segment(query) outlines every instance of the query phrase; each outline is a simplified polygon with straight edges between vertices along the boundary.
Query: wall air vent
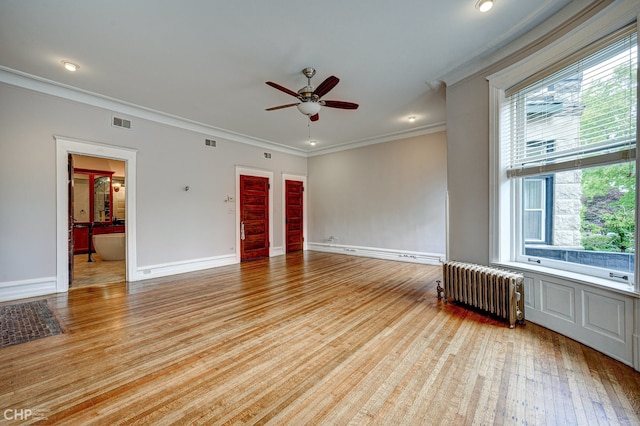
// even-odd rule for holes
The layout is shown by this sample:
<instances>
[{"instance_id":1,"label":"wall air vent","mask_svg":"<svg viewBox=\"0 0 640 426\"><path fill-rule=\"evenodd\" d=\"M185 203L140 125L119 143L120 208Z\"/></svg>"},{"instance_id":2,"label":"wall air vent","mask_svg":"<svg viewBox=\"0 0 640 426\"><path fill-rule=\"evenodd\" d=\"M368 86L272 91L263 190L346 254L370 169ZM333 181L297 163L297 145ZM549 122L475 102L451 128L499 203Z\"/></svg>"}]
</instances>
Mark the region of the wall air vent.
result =
<instances>
[{"instance_id":1,"label":"wall air vent","mask_svg":"<svg viewBox=\"0 0 640 426\"><path fill-rule=\"evenodd\" d=\"M272 157L271 153L265 152L264 154L264 158L270 159Z\"/></svg>"},{"instance_id":2,"label":"wall air vent","mask_svg":"<svg viewBox=\"0 0 640 426\"><path fill-rule=\"evenodd\" d=\"M211 139L205 139L205 145L208 146L212 147L216 147L216 141Z\"/></svg>"},{"instance_id":3,"label":"wall air vent","mask_svg":"<svg viewBox=\"0 0 640 426\"><path fill-rule=\"evenodd\" d=\"M131 121L129 120L117 117L113 116L115 117L112 117L112 124L114 127L118 127L122 128L131 129Z\"/></svg>"}]
</instances>

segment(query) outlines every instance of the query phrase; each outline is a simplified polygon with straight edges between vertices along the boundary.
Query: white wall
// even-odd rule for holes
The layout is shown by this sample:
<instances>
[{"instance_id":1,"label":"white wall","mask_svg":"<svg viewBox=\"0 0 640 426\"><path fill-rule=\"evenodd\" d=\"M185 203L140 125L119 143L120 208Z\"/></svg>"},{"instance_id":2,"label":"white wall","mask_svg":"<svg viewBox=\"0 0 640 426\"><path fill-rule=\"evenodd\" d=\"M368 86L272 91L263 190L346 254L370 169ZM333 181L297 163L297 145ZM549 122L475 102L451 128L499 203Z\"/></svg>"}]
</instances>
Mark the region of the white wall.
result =
<instances>
[{"instance_id":1,"label":"white wall","mask_svg":"<svg viewBox=\"0 0 640 426\"><path fill-rule=\"evenodd\" d=\"M266 149L135 117L123 116L132 120L132 130L111 127L111 117L124 115L104 109L6 84L0 84L0 245L0 298L8 287L39 280L44 281L56 276L56 147L54 135L137 150L137 262L140 269L148 265L161 265L235 254L235 206L223 201L235 193L236 165L271 171L277 176L288 173L305 176L307 172L306 158L274 151L270 160L263 157ZM282 186L279 179L274 179L274 232L271 237L272 247L282 247ZM205 147L204 138L216 139L217 148ZM188 184L190 191L183 191Z\"/></svg>"},{"instance_id":2,"label":"white wall","mask_svg":"<svg viewBox=\"0 0 640 426\"><path fill-rule=\"evenodd\" d=\"M446 136L444 132L431 134L312 157L308 159L309 181L309 235L312 249L327 249L326 245L353 250L364 250L369 256L389 250L394 251L396 259L404 254L420 257L431 257L435 261L446 253L445 210L447 178L446 173ZM329 242L331 235L337 239Z\"/></svg>"},{"instance_id":3,"label":"white wall","mask_svg":"<svg viewBox=\"0 0 640 426\"><path fill-rule=\"evenodd\" d=\"M448 140L447 177L449 196L449 259L485 264L489 262L489 139L488 84L485 78L480 77L463 82L447 88L447 136Z\"/></svg>"},{"instance_id":4,"label":"white wall","mask_svg":"<svg viewBox=\"0 0 640 426\"><path fill-rule=\"evenodd\" d=\"M282 179L284 175L308 176L307 161L315 176L308 181L308 241L322 243L331 235L352 254L354 245L361 254L402 260L434 263L445 254L446 138L442 132L308 158L232 141L206 134L7 84L0 83L0 200L0 301L58 291L56 215L56 136L136 150L136 202L135 239L137 279L151 270L151 276L197 269L210 264L202 260L234 257L237 245L235 204L224 201L236 194L236 170L238 166L273 173L273 215L272 252L283 252ZM129 130L111 126L113 114L131 120L133 127ZM205 137L217 140L215 149L204 145ZM263 158L266 151L271 153L271 159Z\"/></svg>"}]
</instances>

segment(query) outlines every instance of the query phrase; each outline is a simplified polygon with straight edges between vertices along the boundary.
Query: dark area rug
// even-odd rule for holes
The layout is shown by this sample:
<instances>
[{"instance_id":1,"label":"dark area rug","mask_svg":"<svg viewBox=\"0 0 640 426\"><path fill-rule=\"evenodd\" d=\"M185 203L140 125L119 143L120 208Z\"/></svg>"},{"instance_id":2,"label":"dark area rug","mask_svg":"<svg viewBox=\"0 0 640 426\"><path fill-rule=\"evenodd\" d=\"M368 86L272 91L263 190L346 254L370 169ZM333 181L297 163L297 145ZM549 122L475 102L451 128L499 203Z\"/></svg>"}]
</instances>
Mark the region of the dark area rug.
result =
<instances>
[{"instance_id":1,"label":"dark area rug","mask_svg":"<svg viewBox=\"0 0 640 426\"><path fill-rule=\"evenodd\" d=\"M0 348L19 344L45 337L60 334L63 332L61 328L49 308L46 301L36 301L24 303L0 306L0 329L1 337Z\"/></svg>"}]
</instances>

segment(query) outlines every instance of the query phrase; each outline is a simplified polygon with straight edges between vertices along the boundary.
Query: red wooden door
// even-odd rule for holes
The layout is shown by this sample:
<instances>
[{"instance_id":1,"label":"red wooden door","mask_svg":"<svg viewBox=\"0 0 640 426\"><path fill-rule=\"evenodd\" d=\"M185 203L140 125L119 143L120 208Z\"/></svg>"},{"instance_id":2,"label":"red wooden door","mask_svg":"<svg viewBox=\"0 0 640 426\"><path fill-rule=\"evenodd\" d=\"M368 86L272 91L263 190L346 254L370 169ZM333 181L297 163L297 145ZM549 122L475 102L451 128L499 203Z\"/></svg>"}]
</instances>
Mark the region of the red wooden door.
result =
<instances>
[{"instance_id":1,"label":"red wooden door","mask_svg":"<svg viewBox=\"0 0 640 426\"><path fill-rule=\"evenodd\" d=\"M285 197L286 215L285 219L286 233L286 253L302 250L303 246L303 183L298 181L285 180Z\"/></svg>"},{"instance_id":2,"label":"red wooden door","mask_svg":"<svg viewBox=\"0 0 640 426\"><path fill-rule=\"evenodd\" d=\"M260 177L240 175L240 206L241 236L240 246L241 250L241 261L252 260L269 256L269 217L268 213L269 189L269 179L264 177Z\"/></svg>"}]
</instances>

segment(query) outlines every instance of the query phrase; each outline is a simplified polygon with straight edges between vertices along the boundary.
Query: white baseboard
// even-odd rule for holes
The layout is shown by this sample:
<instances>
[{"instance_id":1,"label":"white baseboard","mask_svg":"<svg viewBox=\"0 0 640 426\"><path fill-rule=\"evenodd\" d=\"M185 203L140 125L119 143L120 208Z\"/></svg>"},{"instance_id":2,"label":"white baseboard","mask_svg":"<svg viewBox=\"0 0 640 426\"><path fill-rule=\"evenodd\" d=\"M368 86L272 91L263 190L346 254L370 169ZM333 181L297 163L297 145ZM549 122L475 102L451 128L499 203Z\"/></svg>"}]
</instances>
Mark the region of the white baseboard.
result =
<instances>
[{"instance_id":1,"label":"white baseboard","mask_svg":"<svg viewBox=\"0 0 640 426\"><path fill-rule=\"evenodd\" d=\"M197 259L193 259L185 261L143 266L137 268L135 277L129 277L129 281L138 281L147 279L167 276L213 268L237 263L236 255L224 255L215 257Z\"/></svg>"},{"instance_id":2,"label":"white baseboard","mask_svg":"<svg viewBox=\"0 0 640 426\"><path fill-rule=\"evenodd\" d=\"M270 250L270 257L278 256L286 254L283 246L279 246L281 247L272 247Z\"/></svg>"},{"instance_id":3,"label":"white baseboard","mask_svg":"<svg viewBox=\"0 0 640 426\"><path fill-rule=\"evenodd\" d=\"M40 296L49 294L53 294L57 292L56 283L56 277L46 277L34 279L0 283L0 301L8 301L18 299Z\"/></svg>"},{"instance_id":4,"label":"white baseboard","mask_svg":"<svg viewBox=\"0 0 640 426\"><path fill-rule=\"evenodd\" d=\"M333 244L309 242L308 245L308 250L367 257L387 260L391 260L440 266L445 257L445 253L430 253L387 249L356 246Z\"/></svg>"}]
</instances>

